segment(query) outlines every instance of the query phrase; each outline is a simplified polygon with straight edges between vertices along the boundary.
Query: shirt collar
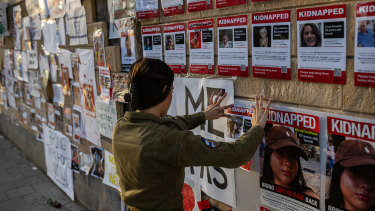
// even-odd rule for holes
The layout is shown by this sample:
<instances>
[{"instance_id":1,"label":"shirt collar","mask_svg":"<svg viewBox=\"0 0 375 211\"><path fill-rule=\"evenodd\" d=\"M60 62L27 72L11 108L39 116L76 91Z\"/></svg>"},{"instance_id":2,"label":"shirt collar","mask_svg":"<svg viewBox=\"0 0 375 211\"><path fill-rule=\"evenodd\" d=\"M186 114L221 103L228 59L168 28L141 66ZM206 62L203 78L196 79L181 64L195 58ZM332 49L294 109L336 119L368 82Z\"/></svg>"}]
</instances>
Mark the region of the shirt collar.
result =
<instances>
[{"instance_id":1,"label":"shirt collar","mask_svg":"<svg viewBox=\"0 0 375 211\"><path fill-rule=\"evenodd\" d=\"M144 112L126 112L124 116L124 118L132 121L151 121L149 120L161 123L163 121L160 118L152 114Z\"/></svg>"}]
</instances>

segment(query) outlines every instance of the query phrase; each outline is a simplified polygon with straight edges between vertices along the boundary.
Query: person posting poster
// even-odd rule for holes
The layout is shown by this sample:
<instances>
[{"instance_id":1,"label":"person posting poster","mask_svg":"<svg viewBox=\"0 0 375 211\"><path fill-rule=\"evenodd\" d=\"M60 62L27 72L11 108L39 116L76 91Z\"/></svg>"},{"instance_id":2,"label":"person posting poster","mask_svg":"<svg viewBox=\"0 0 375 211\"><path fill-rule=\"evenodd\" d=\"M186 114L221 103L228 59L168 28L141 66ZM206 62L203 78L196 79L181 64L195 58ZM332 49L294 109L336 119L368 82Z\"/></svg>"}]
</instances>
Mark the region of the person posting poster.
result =
<instances>
[{"instance_id":1,"label":"person posting poster","mask_svg":"<svg viewBox=\"0 0 375 211\"><path fill-rule=\"evenodd\" d=\"M136 3L136 15L138 19L143 19L158 18L159 16L158 4L158 0L137 0Z\"/></svg>"},{"instance_id":2,"label":"person posting poster","mask_svg":"<svg viewBox=\"0 0 375 211\"><path fill-rule=\"evenodd\" d=\"M164 36L164 43L165 61L175 74L176 73L187 73L186 64L186 57L185 34L185 24L183 23L179 23L175 24L165 25L163 26Z\"/></svg>"},{"instance_id":3,"label":"person posting poster","mask_svg":"<svg viewBox=\"0 0 375 211\"><path fill-rule=\"evenodd\" d=\"M193 21L188 22L188 30L190 54L190 73L207 74L214 74L214 44L213 23L213 19L207 19L203 20Z\"/></svg>"},{"instance_id":4,"label":"person posting poster","mask_svg":"<svg viewBox=\"0 0 375 211\"><path fill-rule=\"evenodd\" d=\"M252 44L252 63L253 77L267 78L289 80L291 79L291 68L290 51L291 47L290 36L290 10L286 10L284 11L262 13L252 13L252 19L253 37Z\"/></svg>"},{"instance_id":5,"label":"person posting poster","mask_svg":"<svg viewBox=\"0 0 375 211\"><path fill-rule=\"evenodd\" d=\"M305 81L327 83L346 84L346 5L334 5L332 6L297 9L298 51L298 77L300 81Z\"/></svg>"},{"instance_id":6,"label":"person posting poster","mask_svg":"<svg viewBox=\"0 0 375 211\"><path fill-rule=\"evenodd\" d=\"M163 9L164 16L170 16L180 14L184 14L184 7L183 0L161 0L162 9Z\"/></svg>"},{"instance_id":7,"label":"person posting poster","mask_svg":"<svg viewBox=\"0 0 375 211\"><path fill-rule=\"evenodd\" d=\"M158 26L152 26L142 27L142 35L143 53L143 57L156 59L163 60L162 55L162 43L161 26L157 25Z\"/></svg>"},{"instance_id":8,"label":"person posting poster","mask_svg":"<svg viewBox=\"0 0 375 211\"><path fill-rule=\"evenodd\" d=\"M355 86L370 87L375 87L375 23L375 2L371 2L367 3L358 3L356 12L355 43L354 66Z\"/></svg>"},{"instance_id":9,"label":"person posting poster","mask_svg":"<svg viewBox=\"0 0 375 211\"><path fill-rule=\"evenodd\" d=\"M219 18L217 19L218 33L218 74L226 76L239 76L248 77L248 52L247 29L247 15L242 15L238 16L235 16Z\"/></svg>"},{"instance_id":10,"label":"person posting poster","mask_svg":"<svg viewBox=\"0 0 375 211\"><path fill-rule=\"evenodd\" d=\"M326 185L326 210L344 211L349 210L367 210L365 211L375 210L375 191L374 187L375 169L375 120L363 119L346 116L328 114L327 119L327 129L328 135L327 154Z\"/></svg>"},{"instance_id":11,"label":"person posting poster","mask_svg":"<svg viewBox=\"0 0 375 211\"><path fill-rule=\"evenodd\" d=\"M246 4L246 0L216 0L216 8L230 7L231 6L244 5Z\"/></svg>"},{"instance_id":12,"label":"person posting poster","mask_svg":"<svg viewBox=\"0 0 375 211\"><path fill-rule=\"evenodd\" d=\"M213 4L212 0L187 0L188 13L189 12L195 12L200 11L209 10L213 9Z\"/></svg>"}]
</instances>

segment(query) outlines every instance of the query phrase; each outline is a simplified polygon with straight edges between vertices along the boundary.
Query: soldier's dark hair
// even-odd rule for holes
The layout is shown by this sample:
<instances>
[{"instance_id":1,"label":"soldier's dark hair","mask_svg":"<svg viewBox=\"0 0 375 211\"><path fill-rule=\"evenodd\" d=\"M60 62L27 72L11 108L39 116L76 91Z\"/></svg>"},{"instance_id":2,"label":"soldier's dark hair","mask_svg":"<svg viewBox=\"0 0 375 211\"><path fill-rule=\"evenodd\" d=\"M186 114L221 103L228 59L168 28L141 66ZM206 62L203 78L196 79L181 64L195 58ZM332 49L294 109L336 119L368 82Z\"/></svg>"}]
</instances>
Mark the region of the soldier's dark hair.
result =
<instances>
[{"instance_id":1,"label":"soldier's dark hair","mask_svg":"<svg viewBox=\"0 0 375 211\"><path fill-rule=\"evenodd\" d=\"M143 110L149 108L158 104L162 102L168 95L171 89L172 83L173 85L174 76L173 72L167 64L157 59L144 58L135 62L131 67L129 73L129 88L131 96L131 102L132 110Z\"/></svg>"}]
</instances>

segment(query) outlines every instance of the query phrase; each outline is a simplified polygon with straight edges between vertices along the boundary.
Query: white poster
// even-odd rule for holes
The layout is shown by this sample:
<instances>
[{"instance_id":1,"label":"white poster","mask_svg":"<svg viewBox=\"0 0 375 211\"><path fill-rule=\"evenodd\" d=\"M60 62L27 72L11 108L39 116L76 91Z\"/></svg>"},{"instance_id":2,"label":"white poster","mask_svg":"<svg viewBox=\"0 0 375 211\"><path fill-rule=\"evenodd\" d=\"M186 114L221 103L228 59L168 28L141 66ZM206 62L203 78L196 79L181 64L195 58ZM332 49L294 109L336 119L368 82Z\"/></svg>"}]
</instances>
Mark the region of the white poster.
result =
<instances>
[{"instance_id":1,"label":"white poster","mask_svg":"<svg viewBox=\"0 0 375 211\"><path fill-rule=\"evenodd\" d=\"M214 74L214 46L213 19L204 19L206 20L190 21L188 23L188 32L190 55L190 73L207 74Z\"/></svg>"},{"instance_id":2,"label":"white poster","mask_svg":"<svg viewBox=\"0 0 375 211\"><path fill-rule=\"evenodd\" d=\"M70 41L70 45L75 45L88 44L87 30L86 21L85 9L82 5L82 7L78 7L73 9L68 12L67 25L68 29L67 30L69 35Z\"/></svg>"},{"instance_id":3,"label":"white poster","mask_svg":"<svg viewBox=\"0 0 375 211\"><path fill-rule=\"evenodd\" d=\"M184 5L183 0L161 0L161 4L163 11L163 15L166 16L170 16L179 14L183 14L184 12Z\"/></svg>"},{"instance_id":4,"label":"white poster","mask_svg":"<svg viewBox=\"0 0 375 211\"><path fill-rule=\"evenodd\" d=\"M32 40L40 40L41 38L41 21L39 13L34 15L31 15L22 19L23 21L23 26L24 39L27 40L31 41Z\"/></svg>"},{"instance_id":5,"label":"white poster","mask_svg":"<svg viewBox=\"0 0 375 211\"><path fill-rule=\"evenodd\" d=\"M71 144L69 138L68 138L59 132L52 129L48 127L45 124L43 125L45 156L47 171L47 175L55 182L57 186L61 189L69 196L71 200L74 200L73 177L71 166Z\"/></svg>"},{"instance_id":6,"label":"white poster","mask_svg":"<svg viewBox=\"0 0 375 211\"><path fill-rule=\"evenodd\" d=\"M111 86L111 78L110 71L108 67L103 67L99 66L99 82L100 96L100 100L101 100L106 103L110 103L110 96L111 90L110 92Z\"/></svg>"},{"instance_id":7,"label":"white poster","mask_svg":"<svg viewBox=\"0 0 375 211\"><path fill-rule=\"evenodd\" d=\"M291 80L291 54L290 17L290 10L284 10L286 11L281 11L262 13L253 13L252 16L252 68L254 77L277 79Z\"/></svg>"},{"instance_id":8,"label":"white poster","mask_svg":"<svg viewBox=\"0 0 375 211\"><path fill-rule=\"evenodd\" d=\"M161 28L160 24L155 26L150 26L142 27L142 35L143 53L143 57L156 59L163 60L162 51L162 43Z\"/></svg>"},{"instance_id":9,"label":"white poster","mask_svg":"<svg viewBox=\"0 0 375 211\"><path fill-rule=\"evenodd\" d=\"M5 75L5 82L7 91L7 95L9 106L14 108L15 109L17 108L16 105L15 99L14 88L15 81L10 70L5 70L6 74Z\"/></svg>"},{"instance_id":10,"label":"white poster","mask_svg":"<svg viewBox=\"0 0 375 211\"><path fill-rule=\"evenodd\" d=\"M56 18L57 32L57 39L58 45L66 45L66 41L65 30L64 18L58 18L57 20Z\"/></svg>"},{"instance_id":11,"label":"white poster","mask_svg":"<svg viewBox=\"0 0 375 211\"><path fill-rule=\"evenodd\" d=\"M64 17L66 11L65 6L65 0L45 0L47 1L47 5L49 10L50 17L51 19L55 19L59 18Z\"/></svg>"},{"instance_id":12,"label":"white poster","mask_svg":"<svg viewBox=\"0 0 375 211\"><path fill-rule=\"evenodd\" d=\"M174 94L169 114L172 115L184 115L202 111L208 106L208 102L212 93L218 94L220 90L224 90L227 95L226 99L222 103L222 105L226 105L233 104L234 94L233 82L229 80L197 79L199 78L183 78L177 77L174 81ZM235 185L234 176L234 169L230 169L215 167L205 167L186 167L185 172L187 177L199 182L203 191L209 196L215 199L223 202L231 206L236 207ZM221 118L213 121L209 121L202 127L198 127L192 130L196 135L200 135L206 139L220 141L225 141L226 118ZM221 181L216 183L208 181L213 178L217 181ZM210 178L207 177L209 173Z\"/></svg>"},{"instance_id":13,"label":"white poster","mask_svg":"<svg viewBox=\"0 0 375 211\"><path fill-rule=\"evenodd\" d=\"M39 14L40 10L39 12L39 0L25 0L25 3L26 9L29 15L32 15Z\"/></svg>"},{"instance_id":14,"label":"white poster","mask_svg":"<svg viewBox=\"0 0 375 211\"><path fill-rule=\"evenodd\" d=\"M63 88L61 84L52 84L53 90L54 95L53 100L54 103L63 104L64 104L64 99Z\"/></svg>"},{"instance_id":15,"label":"white poster","mask_svg":"<svg viewBox=\"0 0 375 211\"><path fill-rule=\"evenodd\" d=\"M136 61L135 48L134 30L126 30L122 32L121 33L121 50L122 66L122 70L125 71L129 71L131 65Z\"/></svg>"},{"instance_id":16,"label":"white poster","mask_svg":"<svg viewBox=\"0 0 375 211\"><path fill-rule=\"evenodd\" d=\"M121 37L121 32L131 29L132 23L133 18L127 18L115 19L114 16L114 4L113 6L114 1L112 0L108 0L107 4L108 6L108 11L110 20L109 23L109 39L116 39Z\"/></svg>"},{"instance_id":17,"label":"white poster","mask_svg":"<svg viewBox=\"0 0 375 211\"><path fill-rule=\"evenodd\" d=\"M8 4L6 3L0 3L0 36L8 36L9 34L7 22L6 9L8 6Z\"/></svg>"},{"instance_id":18,"label":"white poster","mask_svg":"<svg viewBox=\"0 0 375 211\"><path fill-rule=\"evenodd\" d=\"M27 46L26 50L27 56L27 64L29 69L38 69L38 59L37 46L37 42L35 41L28 41L30 42L26 42Z\"/></svg>"},{"instance_id":19,"label":"white poster","mask_svg":"<svg viewBox=\"0 0 375 211\"><path fill-rule=\"evenodd\" d=\"M155 18L159 17L158 2L158 0L137 0L136 3L136 15L138 19L146 19Z\"/></svg>"},{"instance_id":20,"label":"white poster","mask_svg":"<svg viewBox=\"0 0 375 211\"><path fill-rule=\"evenodd\" d=\"M28 81L27 76L27 56L26 52L22 51L23 52L18 51L14 51L14 77L18 80L27 82Z\"/></svg>"},{"instance_id":21,"label":"white poster","mask_svg":"<svg viewBox=\"0 0 375 211\"><path fill-rule=\"evenodd\" d=\"M70 79L73 79L73 76L71 62L71 56L72 52L68 50L64 49L59 49L58 52L58 58L60 69L61 70L63 69L67 69L68 75Z\"/></svg>"},{"instance_id":22,"label":"white poster","mask_svg":"<svg viewBox=\"0 0 375 211\"><path fill-rule=\"evenodd\" d=\"M15 28L15 36L16 38L14 42L14 50L21 50L21 41L23 41L23 29Z\"/></svg>"},{"instance_id":23,"label":"white poster","mask_svg":"<svg viewBox=\"0 0 375 211\"><path fill-rule=\"evenodd\" d=\"M54 20L49 19L47 20L43 20L41 26L42 24L42 29L44 45L45 50L49 55L49 53L53 53L56 54L57 52L57 32L56 21Z\"/></svg>"},{"instance_id":24,"label":"white poster","mask_svg":"<svg viewBox=\"0 0 375 211\"><path fill-rule=\"evenodd\" d=\"M298 61L298 79L301 81L318 82L325 83L346 84L346 4L343 5L338 5L321 7L297 9L297 13Z\"/></svg>"},{"instance_id":25,"label":"white poster","mask_svg":"<svg viewBox=\"0 0 375 211\"><path fill-rule=\"evenodd\" d=\"M355 38L354 69L355 86L370 87L375 87L375 23L375 2L371 2L367 3L357 3L356 17Z\"/></svg>"},{"instance_id":26,"label":"white poster","mask_svg":"<svg viewBox=\"0 0 375 211\"><path fill-rule=\"evenodd\" d=\"M165 25L163 26L164 36L164 47L165 61L168 65L173 71L175 73L187 73L186 62L186 57L185 34L185 24L183 23L178 23L176 24Z\"/></svg>"},{"instance_id":27,"label":"white poster","mask_svg":"<svg viewBox=\"0 0 375 211\"><path fill-rule=\"evenodd\" d=\"M114 188L120 192L121 192L121 190L119 184L119 176L118 176L116 167L113 154L105 150L104 151L104 156L105 156L104 160L105 164L104 163L105 168L104 172L103 183L113 188Z\"/></svg>"},{"instance_id":28,"label":"white poster","mask_svg":"<svg viewBox=\"0 0 375 211\"><path fill-rule=\"evenodd\" d=\"M49 11L46 0L38 0L39 4L39 9L40 15L42 19L46 19L49 15Z\"/></svg>"},{"instance_id":29,"label":"white poster","mask_svg":"<svg viewBox=\"0 0 375 211\"><path fill-rule=\"evenodd\" d=\"M76 49L76 53L78 53L79 57L79 77L81 88L81 105L82 111L81 115L82 121L81 133L83 138L85 138L98 146L101 146L99 129L96 121L95 114L95 102L97 101L96 96L97 91L96 89L95 68L93 50L81 49Z\"/></svg>"},{"instance_id":30,"label":"white poster","mask_svg":"<svg viewBox=\"0 0 375 211\"><path fill-rule=\"evenodd\" d=\"M53 104L49 103L48 104L48 126L52 128L53 129L55 129L56 124L55 123L55 113Z\"/></svg>"},{"instance_id":31,"label":"white poster","mask_svg":"<svg viewBox=\"0 0 375 211\"><path fill-rule=\"evenodd\" d=\"M13 7L13 16L14 28L18 28L19 30L22 26L22 17L21 10L21 6L20 4Z\"/></svg>"},{"instance_id":32,"label":"white poster","mask_svg":"<svg viewBox=\"0 0 375 211\"><path fill-rule=\"evenodd\" d=\"M106 137L110 139L112 139L112 133L115 122L116 124L117 119L117 115L115 102L113 102L113 101L108 104L104 103L100 101L97 101L96 104L96 110L95 108L96 113L97 123L101 134Z\"/></svg>"},{"instance_id":33,"label":"white poster","mask_svg":"<svg viewBox=\"0 0 375 211\"><path fill-rule=\"evenodd\" d=\"M218 39L218 74L225 76L237 76L248 77L248 48L247 15L242 15L238 16L234 16L228 17L218 18L217 22L218 33L217 35Z\"/></svg>"},{"instance_id":34,"label":"white poster","mask_svg":"<svg viewBox=\"0 0 375 211\"><path fill-rule=\"evenodd\" d=\"M41 93L41 89L39 73L38 71L33 71L29 70L28 73L30 89L30 95L39 98Z\"/></svg>"}]
</instances>

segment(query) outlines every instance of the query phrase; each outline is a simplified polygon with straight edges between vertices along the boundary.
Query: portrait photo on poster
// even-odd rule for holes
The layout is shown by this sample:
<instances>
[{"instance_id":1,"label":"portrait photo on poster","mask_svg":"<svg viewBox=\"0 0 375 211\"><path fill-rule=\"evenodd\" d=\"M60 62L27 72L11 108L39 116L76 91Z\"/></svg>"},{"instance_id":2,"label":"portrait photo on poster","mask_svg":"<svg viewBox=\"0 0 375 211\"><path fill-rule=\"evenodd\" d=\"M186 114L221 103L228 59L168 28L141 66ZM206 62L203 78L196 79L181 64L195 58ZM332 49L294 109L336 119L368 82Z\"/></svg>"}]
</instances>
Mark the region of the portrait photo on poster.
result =
<instances>
[{"instance_id":1,"label":"portrait photo on poster","mask_svg":"<svg viewBox=\"0 0 375 211\"><path fill-rule=\"evenodd\" d=\"M93 165L91 175L98 178L103 179L104 173L104 149L99 147L90 147L91 159L92 157Z\"/></svg>"}]
</instances>

